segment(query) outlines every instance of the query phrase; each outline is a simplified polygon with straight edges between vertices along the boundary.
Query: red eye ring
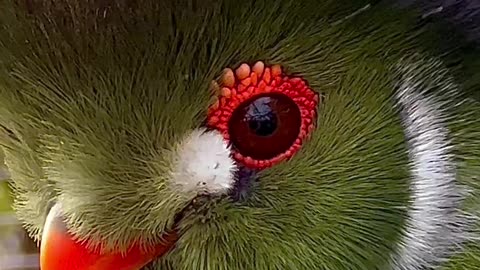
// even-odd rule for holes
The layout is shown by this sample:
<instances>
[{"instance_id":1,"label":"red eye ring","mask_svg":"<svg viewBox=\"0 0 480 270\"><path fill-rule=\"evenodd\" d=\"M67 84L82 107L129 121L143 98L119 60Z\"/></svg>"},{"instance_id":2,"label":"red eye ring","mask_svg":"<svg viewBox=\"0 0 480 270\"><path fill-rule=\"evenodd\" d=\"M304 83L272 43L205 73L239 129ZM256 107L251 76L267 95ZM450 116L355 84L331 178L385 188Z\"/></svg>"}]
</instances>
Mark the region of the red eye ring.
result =
<instances>
[{"instance_id":1,"label":"red eye ring","mask_svg":"<svg viewBox=\"0 0 480 270\"><path fill-rule=\"evenodd\" d=\"M212 87L215 92L217 97L213 105L210 106L208 113L208 126L221 132L226 140L233 144L233 156L237 162L241 163L247 167L255 169L264 169L272 166L290 158L297 152L315 127L316 111L319 101L319 95L311 89L303 78L299 77L290 76L283 73L282 68L278 65L274 65L270 67L265 67L264 63L260 61L251 66L245 63L241 65L234 71L229 68L225 69L222 77L219 83L213 82ZM250 103L262 97L270 97L275 99L275 96L281 99L287 99L293 101L289 103L296 105L296 109L299 113L298 129L293 128L298 133L289 147L287 147L271 158L257 158L242 154L242 151L232 143L231 136L231 121L236 111L240 108L245 108L246 103Z\"/></svg>"}]
</instances>

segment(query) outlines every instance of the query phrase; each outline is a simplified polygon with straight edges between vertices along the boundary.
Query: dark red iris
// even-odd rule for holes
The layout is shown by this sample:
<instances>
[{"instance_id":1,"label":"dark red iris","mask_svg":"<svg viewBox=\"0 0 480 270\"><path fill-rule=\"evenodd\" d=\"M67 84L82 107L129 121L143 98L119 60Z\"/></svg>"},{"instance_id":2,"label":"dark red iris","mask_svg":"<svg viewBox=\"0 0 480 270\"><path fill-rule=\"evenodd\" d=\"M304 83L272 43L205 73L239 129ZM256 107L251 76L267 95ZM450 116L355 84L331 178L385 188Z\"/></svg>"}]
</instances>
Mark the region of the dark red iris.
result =
<instances>
[{"instance_id":1,"label":"dark red iris","mask_svg":"<svg viewBox=\"0 0 480 270\"><path fill-rule=\"evenodd\" d=\"M236 71L235 76L232 70L228 69L222 80L222 85L218 87L218 100L210 107L208 117L208 125L220 131L223 135L232 145L235 159L247 167L257 169L264 169L292 157L300 148L303 142L313 130L316 116L316 110L319 100L319 95L308 87L306 81L301 78L288 76L283 73L280 66L264 67L263 62L257 62L253 67L243 64Z\"/></svg>"},{"instance_id":2,"label":"dark red iris","mask_svg":"<svg viewBox=\"0 0 480 270\"><path fill-rule=\"evenodd\" d=\"M301 123L301 115L298 106L288 97L284 95L275 93L276 94L262 95L255 97L241 104L233 113L229 122L229 128L230 140L236 150L244 155L259 160L266 160L271 159L281 154L287 150L293 145L299 134Z\"/></svg>"}]
</instances>

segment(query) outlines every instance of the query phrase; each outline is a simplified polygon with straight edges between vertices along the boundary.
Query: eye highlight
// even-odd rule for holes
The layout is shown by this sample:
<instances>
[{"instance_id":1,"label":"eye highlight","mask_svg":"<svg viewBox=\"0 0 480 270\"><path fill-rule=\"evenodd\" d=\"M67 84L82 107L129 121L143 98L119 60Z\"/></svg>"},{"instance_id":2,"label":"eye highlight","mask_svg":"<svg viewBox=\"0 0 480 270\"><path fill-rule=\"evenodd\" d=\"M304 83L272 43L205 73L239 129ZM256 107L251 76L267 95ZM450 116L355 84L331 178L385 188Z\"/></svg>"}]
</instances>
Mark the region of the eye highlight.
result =
<instances>
[{"instance_id":1,"label":"eye highlight","mask_svg":"<svg viewBox=\"0 0 480 270\"><path fill-rule=\"evenodd\" d=\"M256 160L268 160L280 155L289 149L295 142L300 131L301 123L301 116L299 108L291 99L284 95L273 93L274 94L256 96L242 103L234 111L230 119L228 128L231 142L236 149L243 155Z\"/></svg>"},{"instance_id":2,"label":"eye highlight","mask_svg":"<svg viewBox=\"0 0 480 270\"><path fill-rule=\"evenodd\" d=\"M234 71L230 69L225 69L219 85L216 81L212 86L217 94L217 99L208 111L208 126L218 130L222 133L225 139L231 143L235 160L247 167L255 169L262 169L270 167L292 157L300 148L303 142L313 130L316 117L316 109L319 102L319 95L309 88L306 81L299 77L288 76L282 72L282 68L278 65L266 68L263 62L258 62L252 67L244 63Z\"/></svg>"}]
</instances>

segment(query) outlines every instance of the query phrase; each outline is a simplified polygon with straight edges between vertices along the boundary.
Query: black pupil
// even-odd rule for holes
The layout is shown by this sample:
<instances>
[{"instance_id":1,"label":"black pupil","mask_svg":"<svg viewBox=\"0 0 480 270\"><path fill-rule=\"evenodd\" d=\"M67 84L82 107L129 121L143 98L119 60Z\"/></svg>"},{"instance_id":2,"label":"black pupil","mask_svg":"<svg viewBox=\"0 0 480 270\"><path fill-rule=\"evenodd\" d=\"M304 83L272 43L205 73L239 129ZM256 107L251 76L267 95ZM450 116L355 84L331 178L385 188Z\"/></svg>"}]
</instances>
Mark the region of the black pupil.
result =
<instances>
[{"instance_id":1,"label":"black pupil","mask_svg":"<svg viewBox=\"0 0 480 270\"><path fill-rule=\"evenodd\" d=\"M271 101L269 97L262 97L254 101L248 106L246 118L245 120L248 121L248 126L256 135L261 136L268 136L274 133L277 128L277 116L269 105Z\"/></svg>"},{"instance_id":2,"label":"black pupil","mask_svg":"<svg viewBox=\"0 0 480 270\"><path fill-rule=\"evenodd\" d=\"M262 96L257 96L245 101L235 109L229 121L229 132L232 145L244 156L260 160L270 159L282 153L290 148L297 138L300 131L302 117L299 108L291 98L285 95L276 93L270 93Z\"/></svg>"}]
</instances>

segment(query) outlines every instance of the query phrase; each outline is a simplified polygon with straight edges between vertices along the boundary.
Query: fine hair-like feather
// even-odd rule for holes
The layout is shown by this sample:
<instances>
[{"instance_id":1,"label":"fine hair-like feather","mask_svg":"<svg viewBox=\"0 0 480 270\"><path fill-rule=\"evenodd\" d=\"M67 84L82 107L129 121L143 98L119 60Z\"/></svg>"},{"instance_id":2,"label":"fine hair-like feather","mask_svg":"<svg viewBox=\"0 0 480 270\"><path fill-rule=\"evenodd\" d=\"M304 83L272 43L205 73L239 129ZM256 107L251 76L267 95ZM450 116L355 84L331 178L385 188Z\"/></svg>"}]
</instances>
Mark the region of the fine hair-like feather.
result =
<instances>
[{"instance_id":1,"label":"fine hair-like feather","mask_svg":"<svg viewBox=\"0 0 480 270\"><path fill-rule=\"evenodd\" d=\"M462 33L444 41L441 22L424 18L425 10L404 10L392 7L388 1L280 1L171 0L105 1L12 1L0 2L0 141L13 182L16 212L33 238L39 240L47 213L53 203L61 203L70 232L93 247L123 250L134 240L147 244L158 243L164 231L176 225L182 237L169 254L148 266L152 269L329 269L393 269L417 270L432 266L480 266L478 238L480 147L480 104L471 97L479 82L472 74L475 61L465 62L467 46ZM256 173L241 201L215 192L191 204L197 195L186 181L181 189L174 185L175 163L182 140L204 127L208 107L212 102L211 81L219 79L223 68L258 61L281 65L287 73L305 78L312 89L325 94L325 100L317 109L316 128L293 159Z\"/></svg>"}]
</instances>

